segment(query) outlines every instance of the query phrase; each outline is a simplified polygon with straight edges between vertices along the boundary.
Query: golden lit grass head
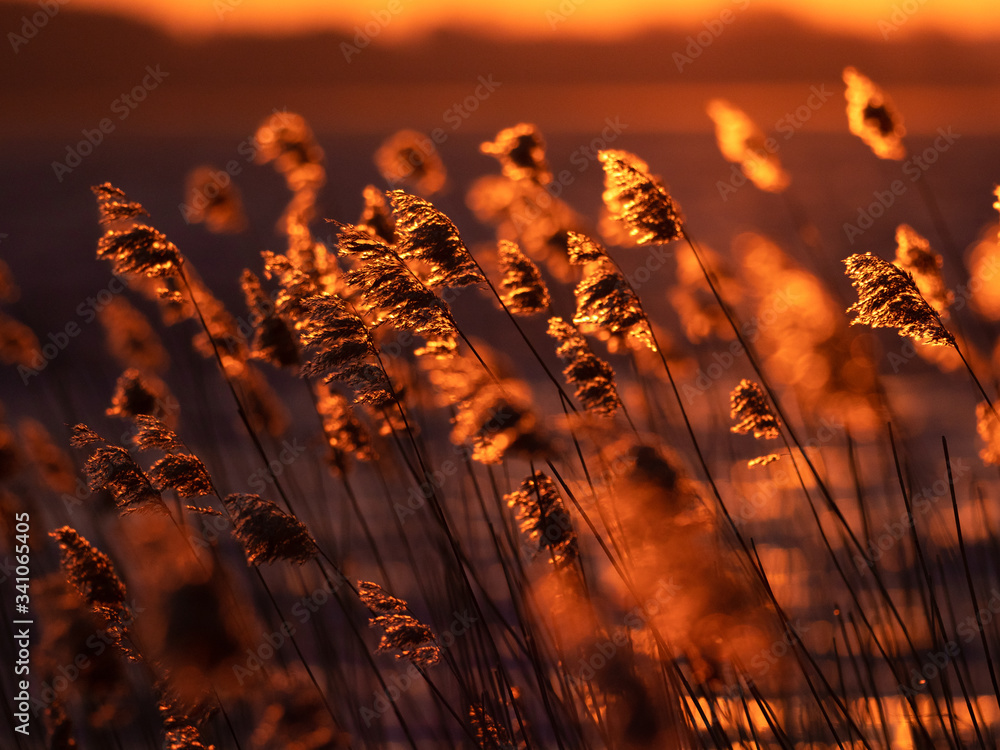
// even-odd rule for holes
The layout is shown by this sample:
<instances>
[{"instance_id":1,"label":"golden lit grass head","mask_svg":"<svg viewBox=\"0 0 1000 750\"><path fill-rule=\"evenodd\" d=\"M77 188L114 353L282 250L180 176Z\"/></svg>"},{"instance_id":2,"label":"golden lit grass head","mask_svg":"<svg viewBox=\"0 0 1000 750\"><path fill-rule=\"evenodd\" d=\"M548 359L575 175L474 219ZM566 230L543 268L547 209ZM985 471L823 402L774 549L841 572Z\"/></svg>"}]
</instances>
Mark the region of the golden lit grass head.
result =
<instances>
[{"instance_id":1,"label":"golden lit grass head","mask_svg":"<svg viewBox=\"0 0 1000 750\"><path fill-rule=\"evenodd\" d=\"M584 337L575 327L559 317L549 318L548 334L558 341L556 353L566 364L564 374L568 382L576 386L575 394L588 412L602 416L612 416L622 405L616 386L614 370L609 363L595 355Z\"/></svg>"},{"instance_id":2,"label":"golden lit grass head","mask_svg":"<svg viewBox=\"0 0 1000 750\"><path fill-rule=\"evenodd\" d=\"M370 627L382 627L384 631L378 647L379 652L400 651L396 655L396 659L405 659L422 668L430 667L439 662L441 657L441 650L431 629L413 616L410 612L406 601L389 595L375 582L358 581L358 590L360 598L375 616L369 620Z\"/></svg>"},{"instance_id":3,"label":"golden lit grass head","mask_svg":"<svg viewBox=\"0 0 1000 750\"><path fill-rule=\"evenodd\" d=\"M559 570L573 565L578 556L577 537L560 493L552 479L542 472L536 471L521 482L519 489L504 496L507 505L516 511L522 533L531 541L538 544L538 548L548 550L552 564Z\"/></svg>"},{"instance_id":4,"label":"golden lit grass head","mask_svg":"<svg viewBox=\"0 0 1000 750\"><path fill-rule=\"evenodd\" d=\"M743 378L730 394L731 408L731 418L737 422L731 427L731 431L738 434L747 434L752 432L755 439L774 439L780 436L779 421L759 384Z\"/></svg>"},{"instance_id":5,"label":"golden lit grass head","mask_svg":"<svg viewBox=\"0 0 1000 750\"><path fill-rule=\"evenodd\" d=\"M539 129L535 125L527 123L520 124L501 130L493 141L480 144L481 152L493 156L500 162L503 174L513 180L529 179L541 185L547 184L553 178L545 156L545 142Z\"/></svg>"},{"instance_id":6,"label":"golden lit grass head","mask_svg":"<svg viewBox=\"0 0 1000 750\"><path fill-rule=\"evenodd\" d=\"M876 328L881 327L897 329L900 335L911 337L916 341L929 344L954 346L954 339L941 322L934 310L922 296L911 275L895 265L870 254L855 254L844 260L848 274L859 296L858 302L848 308L848 312L856 314L850 323L867 325Z\"/></svg>"},{"instance_id":7,"label":"golden lit grass head","mask_svg":"<svg viewBox=\"0 0 1000 750\"><path fill-rule=\"evenodd\" d=\"M682 236L683 222L679 209L662 183L649 172L648 165L633 154L618 150L605 150L597 153L604 169L605 177L604 203L614 217L625 225L638 244L669 242Z\"/></svg>"},{"instance_id":8,"label":"golden lit grass head","mask_svg":"<svg viewBox=\"0 0 1000 750\"><path fill-rule=\"evenodd\" d=\"M123 514L138 511L149 511L166 512L160 493L153 488L149 478L125 448L107 443L85 425L80 424L73 428L72 444L79 447L97 444L85 465L89 488L93 493L104 489L111 494L117 508Z\"/></svg>"},{"instance_id":9,"label":"golden lit grass head","mask_svg":"<svg viewBox=\"0 0 1000 750\"><path fill-rule=\"evenodd\" d=\"M390 185L406 184L422 195L432 195L443 189L447 181L447 174L442 160L433 142L428 136L414 130L401 130L386 139L375 153L374 160L379 171Z\"/></svg>"},{"instance_id":10,"label":"golden lit grass head","mask_svg":"<svg viewBox=\"0 0 1000 750\"><path fill-rule=\"evenodd\" d=\"M852 67L846 67L843 72L843 79L846 86L845 95L847 103L847 114L850 131L870 147L878 158L898 160L904 158L906 152L902 139L905 134L902 117L895 109L890 99L872 81Z\"/></svg>"},{"instance_id":11,"label":"golden lit grass head","mask_svg":"<svg viewBox=\"0 0 1000 750\"><path fill-rule=\"evenodd\" d=\"M143 374L137 369L129 368L117 379L112 397L112 405L105 411L108 416L127 418L143 415L154 416L165 421L170 417L165 407L169 397L166 385L157 377Z\"/></svg>"},{"instance_id":12,"label":"golden lit grass head","mask_svg":"<svg viewBox=\"0 0 1000 750\"><path fill-rule=\"evenodd\" d=\"M740 164L743 172L754 184L758 189L770 192L780 192L788 186L790 179L787 173L782 169L780 161L772 150L767 148L765 135L743 111L724 100L716 99L709 103L707 110L715 125L718 145L721 152L728 161Z\"/></svg>"},{"instance_id":13,"label":"golden lit grass head","mask_svg":"<svg viewBox=\"0 0 1000 750\"><path fill-rule=\"evenodd\" d=\"M98 317L105 333L106 346L110 354L125 368L135 368L148 372L162 372L169 364L169 356L152 326L144 314L130 304L122 295L118 295L98 311Z\"/></svg>"},{"instance_id":14,"label":"golden lit grass head","mask_svg":"<svg viewBox=\"0 0 1000 750\"><path fill-rule=\"evenodd\" d=\"M126 609L126 588L119 577L111 560L106 554L95 547L70 526L64 526L48 534L60 544L61 564L70 582L92 608L108 615L112 619L121 619Z\"/></svg>"},{"instance_id":15,"label":"golden lit grass head","mask_svg":"<svg viewBox=\"0 0 1000 750\"><path fill-rule=\"evenodd\" d=\"M313 559L318 554L315 542L304 525L298 519L283 512L272 502L253 494L230 494L224 500L224 504L233 517L235 526L234 534L244 547L249 565L256 565L282 560L303 564Z\"/></svg>"},{"instance_id":16,"label":"golden lit grass head","mask_svg":"<svg viewBox=\"0 0 1000 750\"><path fill-rule=\"evenodd\" d=\"M364 208L357 224L366 228L373 234L378 236L388 244L395 244L395 222L385 195L381 190L373 185L367 185L363 191Z\"/></svg>"},{"instance_id":17,"label":"golden lit grass head","mask_svg":"<svg viewBox=\"0 0 1000 750\"><path fill-rule=\"evenodd\" d=\"M253 336L250 346L250 356L267 362L277 367L296 368L299 364L299 352L296 338L285 319L277 314L276 306L264 291L259 278L250 269L245 269L241 277L241 286L246 304L250 312L250 320L253 326Z\"/></svg>"},{"instance_id":18,"label":"golden lit grass head","mask_svg":"<svg viewBox=\"0 0 1000 750\"><path fill-rule=\"evenodd\" d=\"M101 224L107 224L132 219L148 214L141 204L129 200L122 190L106 182L91 188L97 199Z\"/></svg>"},{"instance_id":19,"label":"golden lit grass head","mask_svg":"<svg viewBox=\"0 0 1000 750\"><path fill-rule=\"evenodd\" d=\"M274 162L276 170L284 175L290 189L295 192L305 189L317 189L325 180L325 172L322 166L324 154L306 120L298 114L285 111L272 113L259 127L255 133L256 162L260 164Z\"/></svg>"},{"instance_id":20,"label":"golden lit grass head","mask_svg":"<svg viewBox=\"0 0 1000 750\"><path fill-rule=\"evenodd\" d=\"M483 276L462 240L456 227L446 215L437 209L428 201L400 190L393 190L388 195L392 204L397 239L396 251L401 258L425 263L429 271L424 283L431 287L456 287L476 284L484 281Z\"/></svg>"},{"instance_id":21,"label":"golden lit grass head","mask_svg":"<svg viewBox=\"0 0 1000 750\"><path fill-rule=\"evenodd\" d=\"M503 300L512 313L519 315L532 315L544 312L548 309L551 300L548 289L537 266L526 256L521 251L516 243L502 239L498 245L498 262L503 275L500 285L504 292Z\"/></svg>"}]
</instances>

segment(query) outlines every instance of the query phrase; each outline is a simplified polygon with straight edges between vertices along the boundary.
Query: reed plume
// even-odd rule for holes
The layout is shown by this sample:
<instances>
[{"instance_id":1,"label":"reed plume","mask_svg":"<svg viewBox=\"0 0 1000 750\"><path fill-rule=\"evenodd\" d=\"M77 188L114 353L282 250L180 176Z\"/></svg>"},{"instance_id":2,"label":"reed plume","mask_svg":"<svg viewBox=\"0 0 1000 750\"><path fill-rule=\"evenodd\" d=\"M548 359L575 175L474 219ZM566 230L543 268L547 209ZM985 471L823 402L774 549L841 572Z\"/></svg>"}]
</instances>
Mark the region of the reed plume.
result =
<instances>
[{"instance_id":1,"label":"reed plume","mask_svg":"<svg viewBox=\"0 0 1000 750\"><path fill-rule=\"evenodd\" d=\"M976 427L978 436L985 444L979 454L982 461L988 465L1000 466L1000 420L987 402L980 402L976 408Z\"/></svg>"},{"instance_id":2,"label":"reed plume","mask_svg":"<svg viewBox=\"0 0 1000 750\"><path fill-rule=\"evenodd\" d=\"M182 264L183 260L178 248L161 232L150 226L143 224L136 224L129 228L121 230L108 229L98 242L97 257L111 262L115 274L140 274L149 277L171 276L177 274Z\"/></svg>"},{"instance_id":3,"label":"reed plume","mask_svg":"<svg viewBox=\"0 0 1000 750\"><path fill-rule=\"evenodd\" d=\"M84 466L91 492L106 490L110 493L119 512L125 514L140 511L166 512L160 493L152 486L150 479L125 448L108 443L85 425L79 424L73 428L74 435L71 441L74 446L81 447L97 444Z\"/></svg>"},{"instance_id":4,"label":"reed plume","mask_svg":"<svg viewBox=\"0 0 1000 750\"><path fill-rule=\"evenodd\" d=\"M375 326L389 323L399 329L408 329L421 336L430 344L440 344L446 348L458 335L457 327L447 305L415 276L390 246L380 239L355 226L343 225L340 231L338 248L341 253L357 260L357 266L346 273L346 281L358 290L363 300L367 313L375 316Z\"/></svg>"},{"instance_id":5,"label":"reed plume","mask_svg":"<svg viewBox=\"0 0 1000 750\"><path fill-rule=\"evenodd\" d=\"M896 328L901 336L908 336L919 342L936 345L955 346L955 340L947 330L934 310L922 296L911 275L895 265L869 254L855 254L844 260L848 274L859 296L858 301L847 309L855 314L852 324L862 324L874 327Z\"/></svg>"},{"instance_id":6,"label":"reed plume","mask_svg":"<svg viewBox=\"0 0 1000 750\"><path fill-rule=\"evenodd\" d=\"M515 750L516 746L510 739L504 726L493 719L486 711L482 703L474 703L469 706L468 716L480 747L490 750Z\"/></svg>"},{"instance_id":7,"label":"reed plume","mask_svg":"<svg viewBox=\"0 0 1000 750\"><path fill-rule=\"evenodd\" d=\"M513 314L528 316L545 312L549 307L551 301L548 289L536 265L526 256L521 251L516 243L502 239L498 244L498 262L503 275L500 286L503 291L503 302Z\"/></svg>"},{"instance_id":8,"label":"reed plume","mask_svg":"<svg viewBox=\"0 0 1000 750\"><path fill-rule=\"evenodd\" d=\"M374 460L376 454L367 431L354 413L345 397L330 389L324 382L315 385L316 407L323 423L323 432L329 449L328 464L335 473L342 475L346 473L352 459L365 462Z\"/></svg>"},{"instance_id":9,"label":"reed plume","mask_svg":"<svg viewBox=\"0 0 1000 750\"><path fill-rule=\"evenodd\" d=\"M552 317L548 323L548 334L559 342L556 353L567 364L563 371L568 382L576 386L575 395L588 411L603 416L612 416L622 405L615 383L615 372L609 363L595 355L585 339L576 328L559 317Z\"/></svg>"},{"instance_id":10,"label":"reed plume","mask_svg":"<svg viewBox=\"0 0 1000 750\"><path fill-rule=\"evenodd\" d=\"M167 404L176 404L176 400L170 395L165 383L154 376L142 374L138 369L130 368L117 378L112 399L112 405L104 412L109 416L131 418L137 416L151 416L164 421L171 421L175 415L167 409Z\"/></svg>"},{"instance_id":11,"label":"reed plume","mask_svg":"<svg viewBox=\"0 0 1000 750\"><path fill-rule=\"evenodd\" d=\"M407 184L423 195L432 195L443 189L447 181L447 173L443 162L431 139L421 133L411 130L401 130L386 139L375 153L374 160L379 172L390 185Z\"/></svg>"},{"instance_id":12,"label":"reed plume","mask_svg":"<svg viewBox=\"0 0 1000 750\"><path fill-rule=\"evenodd\" d=\"M524 479L517 490L505 495L504 499L509 508L515 509L522 533L532 542L537 543L539 550L548 549L552 563L558 570L573 566L579 555L576 534L561 495L553 480L542 471L535 471L532 475Z\"/></svg>"},{"instance_id":13,"label":"reed plume","mask_svg":"<svg viewBox=\"0 0 1000 750\"><path fill-rule=\"evenodd\" d=\"M618 150L602 150L597 155L604 169L605 177L604 203L614 217L626 226L638 244L645 244L650 242L667 243L682 236L683 220L678 207L660 181L649 173L648 165L633 154Z\"/></svg>"},{"instance_id":14,"label":"reed plume","mask_svg":"<svg viewBox=\"0 0 1000 750\"><path fill-rule=\"evenodd\" d=\"M393 190L388 194L392 204L397 239L395 250L399 257L408 261L418 261L426 265L428 273L423 283L432 288L466 286L485 282L485 278L461 239L457 229L450 219L427 201L399 190Z\"/></svg>"},{"instance_id":15,"label":"reed plume","mask_svg":"<svg viewBox=\"0 0 1000 750\"><path fill-rule=\"evenodd\" d=\"M737 423L730 428L732 433L745 434L752 432L755 439L777 439L780 435L780 424L762 388L757 383L743 378L730 394L731 411L729 416ZM766 465L781 458L778 453L771 453L748 461L748 468Z\"/></svg>"},{"instance_id":16,"label":"reed plume","mask_svg":"<svg viewBox=\"0 0 1000 750\"><path fill-rule=\"evenodd\" d=\"M140 216L148 216L147 212L140 203L129 200L123 191L107 182L90 188L97 199L100 216L100 224L110 224L120 221L134 219Z\"/></svg>"},{"instance_id":17,"label":"reed plume","mask_svg":"<svg viewBox=\"0 0 1000 750\"><path fill-rule=\"evenodd\" d=\"M43 484L53 491L62 494L73 494L76 486L76 471L72 460L68 454L54 442L48 431L38 420L25 418L18 423L18 435L27 457Z\"/></svg>"},{"instance_id":18,"label":"reed plume","mask_svg":"<svg viewBox=\"0 0 1000 750\"><path fill-rule=\"evenodd\" d=\"M905 134L902 118L888 97L869 79L852 67L846 67L843 72L843 80L846 86L847 115L850 132L860 138L868 146L878 158L897 160L904 158L906 152L902 139Z\"/></svg>"},{"instance_id":19,"label":"reed plume","mask_svg":"<svg viewBox=\"0 0 1000 750\"><path fill-rule=\"evenodd\" d=\"M224 504L233 517L235 526L234 534L244 548L249 564L254 565L285 560L301 565L315 558L318 550L315 542L304 525L296 518L281 511L273 502L263 499L255 494L243 494L233 493L224 498Z\"/></svg>"},{"instance_id":20,"label":"reed plume","mask_svg":"<svg viewBox=\"0 0 1000 750\"><path fill-rule=\"evenodd\" d=\"M126 618L128 608L126 602L126 587L119 577L111 560L106 554L95 547L70 526L63 526L48 534L60 544L61 565L69 581L92 609L107 616L112 622L123 622Z\"/></svg>"},{"instance_id":21,"label":"reed plume","mask_svg":"<svg viewBox=\"0 0 1000 750\"><path fill-rule=\"evenodd\" d=\"M649 322L634 291L618 268L609 260L605 251L592 239L576 233L569 233L568 243L570 258L574 258L576 263L591 261L584 277L575 288L576 311L572 321L584 334L596 333L603 338L618 337L630 348L647 348L656 351Z\"/></svg>"},{"instance_id":22,"label":"reed plume","mask_svg":"<svg viewBox=\"0 0 1000 750\"><path fill-rule=\"evenodd\" d=\"M40 345L38 340L31 328L5 313L0 312L0 360L5 364L23 366L33 373L36 366L45 361L41 356Z\"/></svg>"},{"instance_id":23,"label":"reed plume","mask_svg":"<svg viewBox=\"0 0 1000 750\"><path fill-rule=\"evenodd\" d=\"M389 595L376 582L358 581L358 590L360 598L375 616L369 620L370 627L381 627L384 631L377 649L378 652L400 651L396 655L396 659L405 659L421 668L427 668L439 662L441 657L441 650L430 627L422 623L410 614L407 602Z\"/></svg>"},{"instance_id":24,"label":"reed plume","mask_svg":"<svg viewBox=\"0 0 1000 750\"><path fill-rule=\"evenodd\" d=\"M527 123L520 123L514 126L501 130L492 142L483 142L480 146L480 152L493 156L499 161L503 175L512 180L530 180L539 185L548 184L552 179L552 174L546 159L545 151L546 147L544 139L537 126Z\"/></svg>"},{"instance_id":25,"label":"reed plume","mask_svg":"<svg viewBox=\"0 0 1000 750\"><path fill-rule=\"evenodd\" d=\"M303 301L305 315L298 327L302 343L309 351L309 358L302 366L301 373L304 377L319 376L326 382L337 380L347 384L355 393L355 401L378 408L392 401L392 387L383 368L374 363L376 351L367 326L359 316L348 310L344 302L334 295L319 295Z\"/></svg>"},{"instance_id":26,"label":"reed plume","mask_svg":"<svg viewBox=\"0 0 1000 750\"><path fill-rule=\"evenodd\" d=\"M765 135L743 111L724 100L715 99L708 103L707 110L715 125L718 147L728 161L740 164L743 174L760 190L777 193L781 192L789 185L790 177L783 169L774 149L767 148Z\"/></svg>"}]
</instances>

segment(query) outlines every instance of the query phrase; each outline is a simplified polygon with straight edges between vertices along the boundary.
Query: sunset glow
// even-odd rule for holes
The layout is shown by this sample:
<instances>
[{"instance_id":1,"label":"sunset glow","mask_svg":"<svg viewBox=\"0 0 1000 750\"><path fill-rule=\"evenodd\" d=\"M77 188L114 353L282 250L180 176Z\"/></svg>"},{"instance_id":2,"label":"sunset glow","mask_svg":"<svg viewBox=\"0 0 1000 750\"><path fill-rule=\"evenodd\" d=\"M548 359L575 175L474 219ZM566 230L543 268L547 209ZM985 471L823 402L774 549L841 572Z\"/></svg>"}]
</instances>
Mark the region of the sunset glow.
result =
<instances>
[{"instance_id":1,"label":"sunset glow","mask_svg":"<svg viewBox=\"0 0 1000 750\"><path fill-rule=\"evenodd\" d=\"M484 31L529 36L544 36L556 33L584 36L616 37L661 25L699 26L717 19L725 8L739 13L752 7L755 12L780 12L816 26L889 39L895 36L938 31L972 38L1000 32L1000 5L986 0L957 0L942 5L923 0L818 0L805 4L791 0L732 0L720 3L716 0L665 3L654 0L518 0L477 4L454 0L354 0L349 3L331 3L324 0L154 0L137 5L127 0L74 0L75 8L111 11L156 22L178 33L240 32L286 33L327 28L361 29L374 18L390 19L379 32L387 39L407 38L441 26L475 27Z\"/></svg>"}]
</instances>

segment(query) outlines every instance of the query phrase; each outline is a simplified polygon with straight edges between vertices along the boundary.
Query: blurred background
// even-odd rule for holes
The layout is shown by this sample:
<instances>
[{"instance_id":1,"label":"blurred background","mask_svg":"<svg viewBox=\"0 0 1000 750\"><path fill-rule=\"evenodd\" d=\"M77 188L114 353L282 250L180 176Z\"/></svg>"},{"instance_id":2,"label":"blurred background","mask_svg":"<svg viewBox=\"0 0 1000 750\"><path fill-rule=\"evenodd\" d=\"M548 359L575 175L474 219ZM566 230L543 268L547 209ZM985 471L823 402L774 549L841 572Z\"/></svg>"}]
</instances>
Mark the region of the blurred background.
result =
<instances>
[{"instance_id":1,"label":"blurred background","mask_svg":"<svg viewBox=\"0 0 1000 750\"><path fill-rule=\"evenodd\" d=\"M464 205L467 186L497 165L477 147L504 127L523 121L536 123L545 135L561 198L596 223L602 179L594 154L601 147L623 148L641 155L672 189L700 240L724 253L735 234L750 227L788 243L795 228L784 202L754 189L726 190L738 169L719 155L706 103L721 96L747 112L777 143L796 202L820 231L830 256L808 259L835 286L846 290L840 259L860 250L892 254L894 226L905 221L934 240L934 229L915 190L900 196L872 228L849 244L844 227L898 178L909 184L905 163L876 160L862 143L847 132L841 71L851 64L883 86L904 118L911 154L932 146L941 129L955 136L922 177L932 185L957 247L967 247L993 217L991 193L1000 162L1000 44L1000 6L987 2L757 2L653 2L649 0L526 0L480 4L443 0L376 0L347 3L220 0L121 2L114 0L41 0L35 3L0 3L2 134L6 146L0 154L0 250L23 291L8 311L33 328L41 340L79 318L76 308L111 282L108 268L93 259L99 231L90 185L110 181L144 204L158 226L192 259L220 298L242 310L237 281L243 266L260 271L259 250L283 248L274 226L288 198L282 180L269 166L254 165L256 127L274 111L298 112L309 122L325 152L328 180L319 197L318 216L353 222L361 211L364 185L387 186L372 160L379 143L403 127L437 135L436 146L450 177L435 201L473 242L492 237ZM248 211L246 232L217 236L184 220L184 176L201 164L231 173ZM50 363L65 374L102 366L97 325L70 342L71 354Z\"/></svg>"}]
</instances>

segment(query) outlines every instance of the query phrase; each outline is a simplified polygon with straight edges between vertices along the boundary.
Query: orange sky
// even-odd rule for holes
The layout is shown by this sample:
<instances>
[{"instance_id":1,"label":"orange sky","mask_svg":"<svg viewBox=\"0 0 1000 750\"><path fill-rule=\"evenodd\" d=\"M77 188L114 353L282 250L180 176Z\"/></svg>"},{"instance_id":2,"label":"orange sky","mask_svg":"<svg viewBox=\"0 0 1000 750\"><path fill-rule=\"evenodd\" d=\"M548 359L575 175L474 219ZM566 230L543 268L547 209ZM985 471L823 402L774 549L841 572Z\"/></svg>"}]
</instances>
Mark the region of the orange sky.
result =
<instances>
[{"instance_id":1,"label":"orange sky","mask_svg":"<svg viewBox=\"0 0 1000 750\"><path fill-rule=\"evenodd\" d=\"M505 30L539 36L553 33L614 36L654 24L674 22L696 25L718 18L722 9L782 10L819 25L858 32L877 38L937 29L966 36L1000 34L1000 2L992 0L721 0L486 0L282 0L133 0L73 0L73 7L106 9L159 21L179 33L223 31L286 31L329 26L349 28L371 22L373 12L391 20L379 31L383 39L397 39L447 23L460 23L497 31ZM898 31L884 24L898 25Z\"/></svg>"}]
</instances>

